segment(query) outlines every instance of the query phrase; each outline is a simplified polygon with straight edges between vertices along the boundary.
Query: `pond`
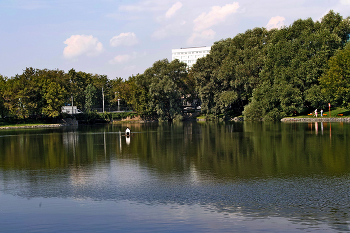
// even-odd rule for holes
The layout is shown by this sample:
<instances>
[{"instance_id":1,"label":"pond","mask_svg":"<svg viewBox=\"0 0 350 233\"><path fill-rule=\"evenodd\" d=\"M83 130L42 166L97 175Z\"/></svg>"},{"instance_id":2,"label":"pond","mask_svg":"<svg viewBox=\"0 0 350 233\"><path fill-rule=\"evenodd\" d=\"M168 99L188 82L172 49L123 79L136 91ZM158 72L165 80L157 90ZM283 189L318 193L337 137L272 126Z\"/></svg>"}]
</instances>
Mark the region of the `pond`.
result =
<instances>
[{"instance_id":1,"label":"pond","mask_svg":"<svg viewBox=\"0 0 350 233\"><path fill-rule=\"evenodd\" d=\"M184 122L169 124L159 123L85 126L50 129L21 129L0 131L0 232L210 232L329 232L350 231L350 123L255 123L249 122L227 123L210 123ZM131 129L132 136L125 137L124 132L127 126Z\"/></svg>"}]
</instances>

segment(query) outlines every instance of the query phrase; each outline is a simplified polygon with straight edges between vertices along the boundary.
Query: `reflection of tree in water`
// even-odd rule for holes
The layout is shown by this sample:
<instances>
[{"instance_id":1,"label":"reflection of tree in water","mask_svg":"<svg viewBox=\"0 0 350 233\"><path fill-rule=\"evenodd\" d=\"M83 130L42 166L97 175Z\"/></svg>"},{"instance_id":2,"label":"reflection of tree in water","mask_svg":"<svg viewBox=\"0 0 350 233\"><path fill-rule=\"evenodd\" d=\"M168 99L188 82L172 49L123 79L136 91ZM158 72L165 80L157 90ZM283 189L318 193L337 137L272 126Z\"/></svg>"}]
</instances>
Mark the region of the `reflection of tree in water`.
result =
<instances>
[{"instance_id":1,"label":"reflection of tree in water","mask_svg":"<svg viewBox=\"0 0 350 233\"><path fill-rule=\"evenodd\" d=\"M127 200L154 204L158 203L199 204L219 212L240 214L248 218L276 216L307 224L327 223L335 230L349 230L347 226L349 203L349 152L347 144L348 126L332 124L332 139L327 132L330 128L324 124L324 135L310 131L307 124L281 124L249 123L182 123L174 124L134 125L130 128L134 132L129 147L124 139L120 142L120 133L125 126L112 126L81 129L77 131L46 132L41 135L23 135L7 141L6 137L0 137L0 142L7 146L0 148L1 176L6 192L25 197L57 197L90 198L96 200ZM128 164L130 170L125 175L121 169L123 163ZM73 157L73 143L77 143Z\"/></svg>"}]
</instances>

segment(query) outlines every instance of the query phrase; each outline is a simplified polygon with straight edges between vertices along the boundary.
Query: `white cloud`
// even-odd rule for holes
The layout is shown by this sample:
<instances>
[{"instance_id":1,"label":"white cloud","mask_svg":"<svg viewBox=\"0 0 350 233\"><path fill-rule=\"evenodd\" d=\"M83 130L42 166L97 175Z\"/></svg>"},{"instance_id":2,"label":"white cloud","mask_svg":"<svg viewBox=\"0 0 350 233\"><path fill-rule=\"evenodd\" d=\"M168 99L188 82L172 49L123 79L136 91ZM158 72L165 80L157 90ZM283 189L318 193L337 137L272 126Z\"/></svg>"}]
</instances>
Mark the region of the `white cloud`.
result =
<instances>
[{"instance_id":1,"label":"white cloud","mask_svg":"<svg viewBox=\"0 0 350 233\"><path fill-rule=\"evenodd\" d=\"M114 57L114 58L109 61L109 64L117 64L127 62L133 59L134 59L146 56L146 53L141 53L133 52L131 55L129 54L118 55Z\"/></svg>"},{"instance_id":2,"label":"white cloud","mask_svg":"<svg viewBox=\"0 0 350 233\"><path fill-rule=\"evenodd\" d=\"M214 39L216 32L211 29L203 31L201 33L195 32L192 35L188 40L187 43L191 45L192 44L194 43L195 39L199 40L197 43L197 44L203 40L210 40Z\"/></svg>"},{"instance_id":3,"label":"white cloud","mask_svg":"<svg viewBox=\"0 0 350 233\"><path fill-rule=\"evenodd\" d=\"M228 4L222 7L218 6L213 6L210 12L209 13L205 13L205 12L201 14L193 21L194 23L194 31L201 31L209 28L217 23L225 21L226 17L231 14L236 12L237 11L239 7L239 2L235 2L231 4Z\"/></svg>"},{"instance_id":4,"label":"white cloud","mask_svg":"<svg viewBox=\"0 0 350 233\"><path fill-rule=\"evenodd\" d=\"M267 29L270 30L276 28L280 28L284 26L284 24L285 18L280 16L276 16L271 18L266 26Z\"/></svg>"},{"instance_id":5,"label":"white cloud","mask_svg":"<svg viewBox=\"0 0 350 233\"><path fill-rule=\"evenodd\" d=\"M340 3L344 5L350 5L350 0L340 0Z\"/></svg>"},{"instance_id":6,"label":"white cloud","mask_svg":"<svg viewBox=\"0 0 350 233\"><path fill-rule=\"evenodd\" d=\"M63 54L65 58L70 59L77 57L81 55L94 56L100 54L103 50L103 46L101 42L100 43L96 37L95 39L92 35L86 36L88 35L72 35L72 36L64 41L64 44L68 45L64 48Z\"/></svg>"},{"instance_id":7,"label":"white cloud","mask_svg":"<svg viewBox=\"0 0 350 233\"><path fill-rule=\"evenodd\" d=\"M138 42L138 40L136 36L133 32L128 32L126 33L122 33L117 36L114 36L110 41L110 46L115 47L123 45L127 46L131 46L137 44Z\"/></svg>"},{"instance_id":8,"label":"white cloud","mask_svg":"<svg viewBox=\"0 0 350 233\"><path fill-rule=\"evenodd\" d=\"M125 62L129 61L132 57L131 55L125 54L123 55L118 55L108 62L111 64L116 64Z\"/></svg>"},{"instance_id":9,"label":"white cloud","mask_svg":"<svg viewBox=\"0 0 350 233\"><path fill-rule=\"evenodd\" d=\"M182 3L180 2L176 2L166 13L166 15L165 13L166 18L171 18L176 12L177 11L182 7Z\"/></svg>"}]
</instances>

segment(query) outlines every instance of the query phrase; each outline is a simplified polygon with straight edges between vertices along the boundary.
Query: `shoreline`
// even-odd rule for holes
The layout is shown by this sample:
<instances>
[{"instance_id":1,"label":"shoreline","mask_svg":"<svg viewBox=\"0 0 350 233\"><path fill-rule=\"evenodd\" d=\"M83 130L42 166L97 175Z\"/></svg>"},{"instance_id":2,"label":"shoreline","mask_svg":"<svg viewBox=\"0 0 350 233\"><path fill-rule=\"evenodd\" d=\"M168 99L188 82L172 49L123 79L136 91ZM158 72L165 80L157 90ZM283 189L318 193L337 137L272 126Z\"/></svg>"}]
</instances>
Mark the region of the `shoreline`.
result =
<instances>
[{"instance_id":1,"label":"shoreline","mask_svg":"<svg viewBox=\"0 0 350 233\"><path fill-rule=\"evenodd\" d=\"M64 124L41 124L39 125L32 125L24 126L26 125L22 126L0 126L0 130L3 129L17 129L34 128L54 128L59 127L70 126L72 125Z\"/></svg>"},{"instance_id":2,"label":"shoreline","mask_svg":"<svg viewBox=\"0 0 350 233\"><path fill-rule=\"evenodd\" d=\"M290 117L288 118L283 118L282 117L281 122L293 123L298 122L350 122L350 117L338 118L334 117L334 118L323 117L315 118L294 118ZM73 126L73 124L40 124L36 125L31 125L25 126L27 125L21 126L0 126L0 130L9 129L20 129L41 128L51 128L66 127ZM136 123L142 123L157 122L155 121L117 121L115 122L111 122L111 124ZM203 121L207 121L204 119L196 119L197 122ZM235 121L242 121L241 119L237 120L237 119L232 120Z\"/></svg>"},{"instance_id":3,"label":"shoreline","mask_svg":"<svg viewBox=\"0 0 350 233\"><path fill-rule=\"evenodd\" d=\"M281 119L281 122L350 122L350 117L339 118L335 117L320 117L316 118L317 117L313 118L285 118Z\"/></svg>"}]
</instances>

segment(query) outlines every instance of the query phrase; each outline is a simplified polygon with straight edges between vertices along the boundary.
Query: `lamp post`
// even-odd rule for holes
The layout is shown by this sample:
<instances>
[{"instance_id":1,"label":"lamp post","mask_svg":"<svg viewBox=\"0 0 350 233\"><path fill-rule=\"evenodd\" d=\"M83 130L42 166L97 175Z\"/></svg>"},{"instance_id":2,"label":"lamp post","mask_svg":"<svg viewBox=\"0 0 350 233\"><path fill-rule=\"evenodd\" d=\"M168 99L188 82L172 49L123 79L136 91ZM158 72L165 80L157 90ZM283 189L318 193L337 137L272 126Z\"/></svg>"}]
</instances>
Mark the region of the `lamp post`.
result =
<instances>
[{"instance_id":1,"label":"lamp post","mask_svg":"<svg viewBox=\"0 0 350 233\"><path fill-rule=\"evenodd\" d=\"M103 105L103 114L104 112L104 91L102 86L102 91Z\"/></svg>"}]
</instances>

